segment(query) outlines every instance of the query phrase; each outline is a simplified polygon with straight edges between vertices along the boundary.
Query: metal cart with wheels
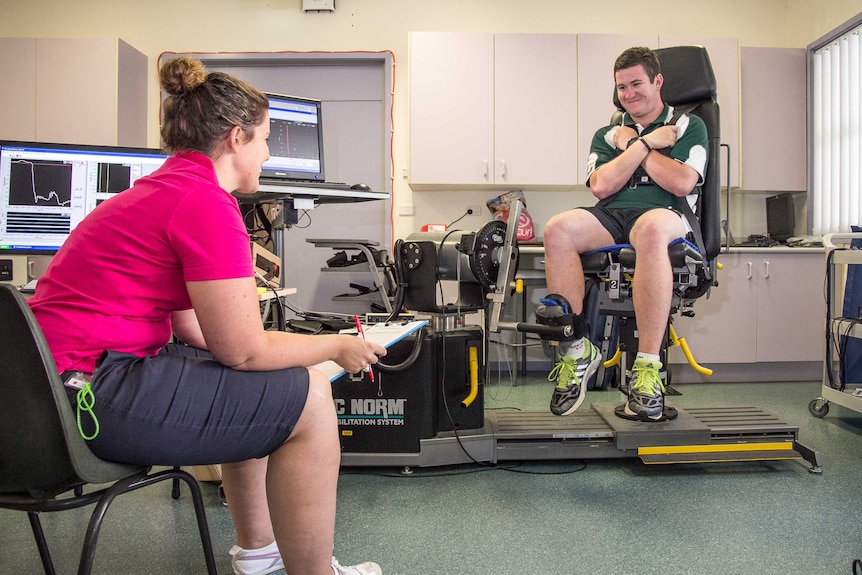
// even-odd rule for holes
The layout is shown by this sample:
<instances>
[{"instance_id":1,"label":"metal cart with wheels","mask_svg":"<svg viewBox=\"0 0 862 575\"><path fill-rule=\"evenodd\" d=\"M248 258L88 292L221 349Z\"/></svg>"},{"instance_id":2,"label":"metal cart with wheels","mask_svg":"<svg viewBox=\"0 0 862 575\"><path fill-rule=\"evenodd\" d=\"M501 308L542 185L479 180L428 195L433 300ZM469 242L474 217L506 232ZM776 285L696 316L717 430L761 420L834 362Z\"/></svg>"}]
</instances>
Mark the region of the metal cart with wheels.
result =
<instances>
[{"instance_id":1,"label":"metal cart with wheels","mask_svg":"<svg viewBox=\"0 0 862 575\"><path fill-rule=\"evenodd\" d=\"M862 233L834 233L823 236L826 259L827 286L826 291L827 304L826 347L821 395L810 402L808 408L811 415L822 418L827 415L830 403L834 403L862 413L862 376L855 374L842 375L844 370L839 370L841 377L836 371L836 361L840 367L842 359L842 341L846 338L862 338L862 317L843 317L841 307L846 279L851 265L862 265L862 249L851 249L851 241L862 240Z\"/></svg>"}]
</instances>

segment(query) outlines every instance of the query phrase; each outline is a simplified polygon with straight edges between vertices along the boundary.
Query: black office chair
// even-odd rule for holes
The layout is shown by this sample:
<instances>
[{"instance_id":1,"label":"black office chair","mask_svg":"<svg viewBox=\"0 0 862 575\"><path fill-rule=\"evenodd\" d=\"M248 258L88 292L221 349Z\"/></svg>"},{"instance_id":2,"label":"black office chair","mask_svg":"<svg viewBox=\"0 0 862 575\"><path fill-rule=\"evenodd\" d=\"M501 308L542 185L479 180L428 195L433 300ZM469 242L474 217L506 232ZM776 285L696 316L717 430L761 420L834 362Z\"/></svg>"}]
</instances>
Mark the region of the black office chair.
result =
<instances>
[{"instance_id":1,"label":"black office chair","mask_svg":"<svg viewBox=\"0 0 862 575\"><path fill-rule=\"evenodd\" d=\"M679 241L668 246L675 279L669 326L675 313L693 315L692 304L716 284L716 258L721 249L720 228L720 136L716 81L706 49L700 46L678 46L655 50L665 80L661 92L663 100L675 108L701 117L708 131L709 154L707 168L694 214L699 225L701 240L694 242ZM584 254L581 258L585 274L598 292L587 295L597 300L598 319L603 357L613 356L612 341L618 338L618 348L621 353L619 366L624 366L626 373L619 373L619 383L625 382L634 360L634 352L637 348L637 326L631 294L632 278L635 272L636 255L631 245L611 247ZM667 348L671 341L669 335L661 352L661 360L665 367L662 376L669 383ZM597 375L595 387L601 387L606 379L603 367ZM611 123L619 123L620 110L612 118ZM618 110L622 109L614 90L614 102Z\"/></svg>"},{"instance_id":2,"label":"black office chair","mask_svg":"<svg viewBox=\"0 0 862 575\"><path fill-rule=\"evenodd\" d=\"M182 480L190 487L208 571L212 575L217 573L200 487L193 476L176 468L152 473L149 467L108 462L94 456L81 436L65 390L42 332L23 296L11 286L0 284L0 394L4 399L0 404L0 508L27 511L46 575L53 575L55 571L38 513L66 510L96 504L89 523L77 575L88 575L91 570L101 525L108 507L118 495L166 480ZM85 493L88 484L107 484L111 486Z\"/></svg>"}]
</instances>

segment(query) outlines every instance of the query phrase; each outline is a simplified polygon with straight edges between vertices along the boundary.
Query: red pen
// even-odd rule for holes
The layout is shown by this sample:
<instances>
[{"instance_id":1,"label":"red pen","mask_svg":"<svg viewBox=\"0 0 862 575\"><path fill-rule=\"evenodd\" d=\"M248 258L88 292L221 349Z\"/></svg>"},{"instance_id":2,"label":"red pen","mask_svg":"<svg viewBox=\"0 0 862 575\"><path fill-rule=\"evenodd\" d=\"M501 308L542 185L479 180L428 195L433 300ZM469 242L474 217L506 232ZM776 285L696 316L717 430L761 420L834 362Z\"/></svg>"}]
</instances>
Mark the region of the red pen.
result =
<instances>
[{"instance_id":1,"label":"red pen","mask_svg":"<svg viewBox=\"0 0 862 575\"><path fill-rule=\"evenodd\" d=\"M359 336L364 340L366 339L365 334L359 319L358 315L354 314L354 320L357 330ZM374 374L371 368L371 365L369 364L366 369L368 371L371 382L375 382Z\"/></svg>"}]
</instances>

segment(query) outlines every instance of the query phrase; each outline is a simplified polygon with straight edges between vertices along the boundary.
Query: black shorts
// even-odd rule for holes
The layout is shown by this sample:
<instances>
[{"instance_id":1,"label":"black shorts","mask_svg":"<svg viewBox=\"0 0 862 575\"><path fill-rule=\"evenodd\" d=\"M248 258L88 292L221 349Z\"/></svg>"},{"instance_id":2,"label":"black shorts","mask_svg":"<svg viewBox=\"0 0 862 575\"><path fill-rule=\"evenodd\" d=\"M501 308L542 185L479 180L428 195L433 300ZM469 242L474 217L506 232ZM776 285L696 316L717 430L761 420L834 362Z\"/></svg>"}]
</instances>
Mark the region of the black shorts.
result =
<instances>
[{"instance_id":1,"label":"black shorts","mask_svg":"<svg viewBox=\"0 0 862 575\"><path fill-rule=\"evenodd\" d=\"M96 400L92 410L99 423L98 435L87 444L98 457L111 461L149 465L181 466L226 463L267 456L285 442L293 430L304 408L308 392L309 378L307 368L295 368L266 372L237 371L218 363L209 352L185 346L169 344L157 356L141 358L130 354L107 351L94 375L91 387ZM93 434L95 426L89 414L81 413L81 422L87 437ZM67 388L73 410L76 409L76 390Z\"/></svg>"},{"instance_id":2,"label":"black shorts","mask_svg":"<svg viewBox=\"0 0 862 575\"><path fill-rule=\"evenodd\" d=\"M600 223L611 235L615 244L626 244L630 243L629 234L637 219L646 212L655 209L670 209L678 214L679 212L670 208L645 208L613 209L596 206L579 208L588 211L596 217Z\"/></svg>"}]
</instances>

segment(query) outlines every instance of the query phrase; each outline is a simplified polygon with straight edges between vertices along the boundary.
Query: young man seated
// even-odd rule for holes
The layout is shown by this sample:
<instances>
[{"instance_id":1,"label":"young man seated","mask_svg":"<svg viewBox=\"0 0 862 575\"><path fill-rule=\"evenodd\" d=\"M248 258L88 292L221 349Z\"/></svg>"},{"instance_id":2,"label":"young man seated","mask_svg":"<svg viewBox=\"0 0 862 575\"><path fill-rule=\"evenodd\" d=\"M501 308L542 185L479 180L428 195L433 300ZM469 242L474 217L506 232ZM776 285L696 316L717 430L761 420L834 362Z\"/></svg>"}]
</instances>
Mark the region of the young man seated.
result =
<instances>
[{"instance_id":1,"label":"young man seated","mask_svg":"<svg viewBox=\"0 0 862 575\"><path fill-rule=\"evenodd\" d=\"M586 324L583 311L585 284L580 254L614 244L631 243L637 254L637 271L633 286L633 301L639 337L624 413L629 418L650 421L661 420L664 414L664 386L658 372L662 367L659 355L665 335L672 299L673 280L667 245L692 231L679 203L689 201L689 194L703 181L708 155L707 128L699 117L685 113L675 118L673 108L662 101L661 90L664 81L656 54L648 48L636 47L624 51L616 60L613 69L617 96L624 110L621 123L600 128L593 137L588 163L588 187L599 201L595 206L569 210L553 217L543 229L548 294L536 311L538 323L573 325L574 333L567 341L560 341L560 359L548 377L556 383L549 408L555 415L570 415L582 404L588 380L597 370L602 359L597 347L586 338Z\"/></svg>"}]
</instances>

